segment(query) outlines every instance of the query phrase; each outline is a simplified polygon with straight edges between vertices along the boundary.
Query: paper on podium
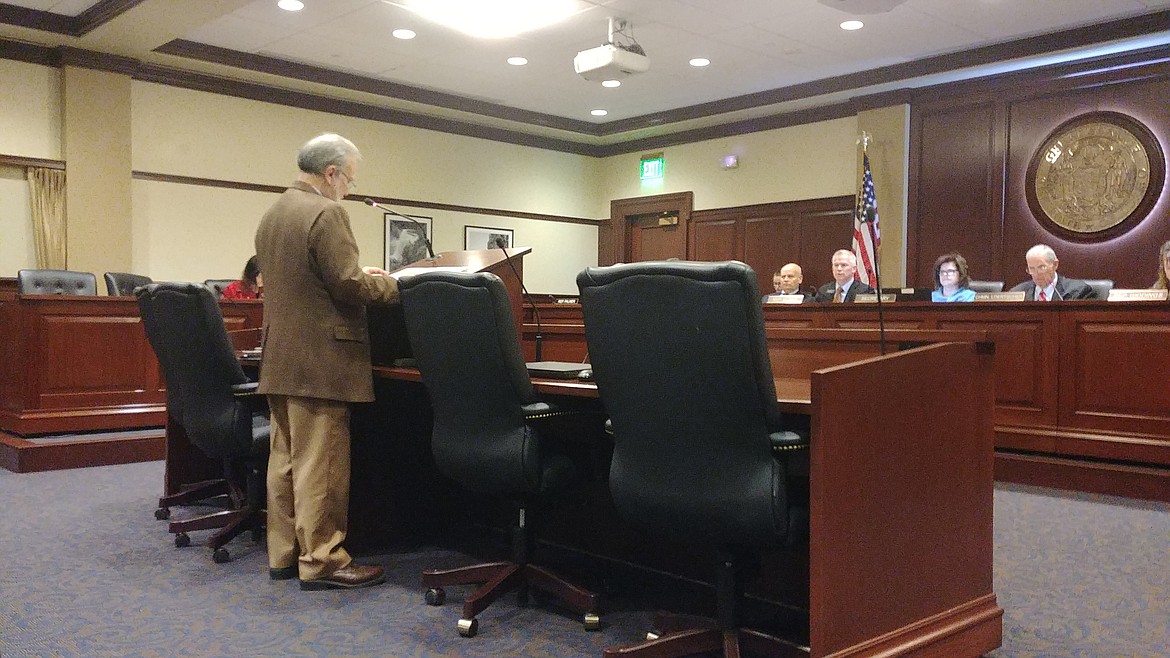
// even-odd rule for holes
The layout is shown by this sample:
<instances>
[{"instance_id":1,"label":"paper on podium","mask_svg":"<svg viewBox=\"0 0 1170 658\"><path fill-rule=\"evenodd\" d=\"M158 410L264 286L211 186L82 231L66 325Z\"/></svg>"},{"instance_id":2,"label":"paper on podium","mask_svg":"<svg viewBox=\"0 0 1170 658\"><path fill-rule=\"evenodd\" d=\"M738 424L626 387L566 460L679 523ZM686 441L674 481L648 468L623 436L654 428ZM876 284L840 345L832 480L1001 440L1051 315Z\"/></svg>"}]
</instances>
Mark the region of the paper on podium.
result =
<instances>
[{"instance_id":1,"label":"paper on podium","mask_svg":"<svg viewBox=\"0 0 1170 658\"><path fill-rule=\"evenodd\" d=\"M420 274L431 272L468 272L467 266L439 266L437 267L407 267L391 273L390 276L398 280Z\"/></svg>"}]
</instances>

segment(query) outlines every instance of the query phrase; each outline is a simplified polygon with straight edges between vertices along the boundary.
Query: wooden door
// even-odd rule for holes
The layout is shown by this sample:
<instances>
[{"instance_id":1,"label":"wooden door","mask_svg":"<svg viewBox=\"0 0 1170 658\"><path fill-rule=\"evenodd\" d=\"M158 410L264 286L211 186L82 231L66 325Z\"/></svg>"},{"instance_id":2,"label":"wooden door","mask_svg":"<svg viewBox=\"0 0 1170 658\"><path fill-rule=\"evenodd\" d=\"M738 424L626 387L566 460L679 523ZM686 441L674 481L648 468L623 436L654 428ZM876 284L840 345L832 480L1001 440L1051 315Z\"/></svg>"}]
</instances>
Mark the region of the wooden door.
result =
<instances>
[{"instance_id":1,"label":"wooden door","mask_svg":"<svg viewBox=\"0 0 1170 658\"><path fill-rule=\"evenodd\" d=\"M693 199L691 191L653 196L611 200L611 217L599 228L598 265L608 265L618 262L631 262L672 258L687 259L687 245Z\"/></svg>"},{"instance_id":2,"label":"wooden door","mask_svg":"<svg viewBox=\"0 0 1170 658\"><path fill-rule=\"evenodd\" d=\"M635 216L629 224L630 236L630 251L629 258L631 262L663 260L674 258L686 260L686 233L679 221L677 213L662 213Z\"/></svg>"}]
</instances>

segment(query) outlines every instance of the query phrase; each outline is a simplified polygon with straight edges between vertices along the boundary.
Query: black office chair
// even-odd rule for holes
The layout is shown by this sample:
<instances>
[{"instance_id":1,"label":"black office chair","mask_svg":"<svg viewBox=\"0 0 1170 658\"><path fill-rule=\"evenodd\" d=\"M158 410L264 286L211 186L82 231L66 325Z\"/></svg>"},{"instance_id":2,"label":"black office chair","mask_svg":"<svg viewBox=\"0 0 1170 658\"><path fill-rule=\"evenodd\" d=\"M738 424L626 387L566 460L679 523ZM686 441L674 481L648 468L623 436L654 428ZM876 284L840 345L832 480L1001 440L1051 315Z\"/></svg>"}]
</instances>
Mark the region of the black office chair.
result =
<instances>
[{"instance_id":1,"label":"black office chair","mask_svg":"<svg viewBox=\"0 0 1170 658\"><path fill-rule=\"evenodd\" d=\"M517 523L512 529L512 560L422 573L428 604L441 605L445 598L444 586L473 583L486 583L465 599L458 630L464 637L474 636L479 628L476 615L505 593L519 588L518 604L526 606L528 585L547 592L582 614L586 630L599 629L598 597L529 562L531 543L528 528L533 522L527 500L565 486L574 474L574 465L550 438L547 421L561 412L536 398L523 358L505 285L494 274L423 273L400 282L405 322L413 352L430 397L434 414L432 450L438 469L471 492L508 496L518 503Z\"/></svg>"},{"instance_id":2,"label":"black office chair","mask_svg":"<svg viewBox=\"0 0 1170 658\"><path fill-rule=\"evenodd\" d=\"M1004 285L1004 281L992 281L970 280L967 286L976 293L983 292L1002 292Z\"/></svg>"},{"instance_id":3,"label":"black office chair","mask_svg":"<svg viewBox=\"0 0 1170 658\"><path fill-rule=\"evenodd\" d=\"M218 305L208 287L193 283L152 283L135 290L146 334L161 366L167 387L167 410L171 421L182 428L190 442L209 458L223 461L224 478L206 491L190 492L178 502L194 502L218 490L230 496L231 509L190 519L171 521L169 527L179 548L190 544L189 531L219 528L208 541L216 563L231 560L225 545L247 529L258 542L264 522L265 476L270 435L265 397L255 393L258 384L247 381L230 342ZM160 499L160 510L168 499Z\"/></svg>"},{"instance_id":4,"label":"black office chair","mask_svg":"<svg viewBox=\"0 0 1170 658\"><path fill-rule=\"evenodd\" d=\"M108 296L133 296L135 288L152 283L152 279L146 276L129 273L115 272L105 272L104 278Z\"/></svg>"},{"instance_id":5,"label":"black office chair","mask_svg":"<svg viewBox=\"0 0 1170 658\"><path fill-rule=\"evenodd\" d=\"M756 276L744 263L655 262L588 268L577 276L594 379L612 425L614 444L609 483L614 504L625 519L640 530L714 547L717 554L715 619L696 626L694 618L660 615L647 642L607 649L604 655L670 657L715 652L738 656L739 649L769 656L802 655L796 644L756 631L739 628L738 606L747 565L753 564L760 548L776 546L795 546L807 541L808 509L808 436L783 429L766 342Z\"/></svg>"},{"instance_id":6,"label":"black office chair","mask_svg":"<svg viewBox=\"0 0 1170 658\"><path fill-rule=\"evenodd\" d=\"M39 295L69 295L92 296L97 295L97 283L95 275L89 272L49 269L20 269L18 273L18 290L20 294Z\"/></svg>"},{"instance_id":7,"label":"black office chair","mask_svg":"<svg viewBox=\"0 0 1170 658\"><path fill-rule=\"evenodd\" d=\"M1110 292L1114 286L1113 280L1107 279L1084 279L1082 280L1092 288L1094 295L1094 299L1107 300Z\"/></svg>"},{"instance_id":8,"label":"black office chair","mask_svg":"<svg viewBox=\"0 0 1170 658\"><path fill-rule=\"evenodd\" d=\"M204 281L204 285L210 289L213 293L216 300L221 299L223 295L223 290L228 286L236 281L236 279L208 279Z\"/></svg>"}]
</instances>

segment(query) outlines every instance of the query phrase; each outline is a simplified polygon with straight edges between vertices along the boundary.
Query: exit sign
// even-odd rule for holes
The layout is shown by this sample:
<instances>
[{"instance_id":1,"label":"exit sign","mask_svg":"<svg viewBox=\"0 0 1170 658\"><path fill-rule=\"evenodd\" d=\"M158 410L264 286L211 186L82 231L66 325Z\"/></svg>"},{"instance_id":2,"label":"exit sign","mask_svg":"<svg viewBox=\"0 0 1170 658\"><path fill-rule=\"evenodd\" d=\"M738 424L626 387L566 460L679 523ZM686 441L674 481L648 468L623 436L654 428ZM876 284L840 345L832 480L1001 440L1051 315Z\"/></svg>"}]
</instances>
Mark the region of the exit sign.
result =
<instances>
[{"instance_id":1,"label":"exit sign","mask_svg":"<svg viewBox=\"0 0 1170 658\"><path fill-rule=\"evenodd\" d=\"M640 159L640 180L660 179L664 176L665 160L663 154L659 153L654 155L644 156Z\"/></svg>"}]
</instances>

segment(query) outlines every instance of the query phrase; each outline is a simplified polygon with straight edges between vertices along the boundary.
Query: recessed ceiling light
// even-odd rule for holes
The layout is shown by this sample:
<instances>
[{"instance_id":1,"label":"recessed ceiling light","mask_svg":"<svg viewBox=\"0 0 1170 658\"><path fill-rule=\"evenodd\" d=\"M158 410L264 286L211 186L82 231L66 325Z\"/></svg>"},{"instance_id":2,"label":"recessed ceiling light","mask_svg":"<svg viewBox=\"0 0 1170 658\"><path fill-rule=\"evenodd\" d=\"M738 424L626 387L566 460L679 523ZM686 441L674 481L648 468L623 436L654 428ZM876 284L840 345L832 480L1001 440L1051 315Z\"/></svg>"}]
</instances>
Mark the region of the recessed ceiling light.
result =
<instances>
[{"instance_id":1,"label":"recessed ceiling light","mask_svg":"<svg viewBox=\"0 0 1170 658\"><path fill-rule=\"evenodd\" d=\"M603 87L612 88L620 87L621 83L619 80L606 80L601 83Z\"/></svg>"},{"instance_id":2,"label":"recessed ceiling light","mask_svg":"<svg viewBox=\"0 0 1170 658\"><path fill-rule=\"evenodd\" d=\"M579 9L577 0L496 0L490 3L479 0L405 0L404 6L427 19L477 38L496 39L510 37L557 23L577 13Z\"/></svg>"},{"instance_id":3,"label":"recessed ceiling light","mask_svg":"<svg viewBox=\"0 0 1170 658\"><path fill-rule=\"evenodd\" d=\"M594 109L589 113L593 116L606 116L608 113L608 111L604 109Z\"/></svg>"},{"instance_id":4,"label":"recessed ceiling light","mask_svg":"<svg viewBox=\"0 0 1170 658\"><path fill-rule=\"evenodd\" d=\"M416 37L416 33L412 30L403 28L392 30L392 36L398 39L407 40L412 39Z\"/></svg>"},{"instance_id":5,"label":"recessed ceiling light","mask_svg":"<svg viewBox=\"0 0 1170 658\"><path fill-rule=\"evenodd\" d=\"M527 64L528 60L524 57L514 56L515 57L510 57L506 60L508 64L515 66L522 66Z\"/></svg>"},{"instance_id":6,"label":"recessed ceiling light","mask_svg":"<svg viewBox=\"0 0 1170 658\"><path fill-rule=\"evenodd\" d=\"M279 0L276 5L281 9L288 11L301 11L304 7L304 3L299 0Z\"/></svg>"},{"instance_id":7,"label":"recessed ceiling light","mask_svg":"<svg viewBox=\"0 0 1170 658\"><path fill-rule=\"evenodd\" d=\"M690 65L694 67L705 67L710 64L710 60L706 58L694 58L689 61Z\"/></svg>"},{"instance_id":8,"label":"recessed ceiling light","mask_svg":"<svg viewBox=\"0 0 1170 658\"><path fill-rule=\"evenodd\" d=\"M864 27L864 22L857 20L851 20L840 23L840 28L844 30L851 31L858 30Z\"/></svg>"}]
</instances>

